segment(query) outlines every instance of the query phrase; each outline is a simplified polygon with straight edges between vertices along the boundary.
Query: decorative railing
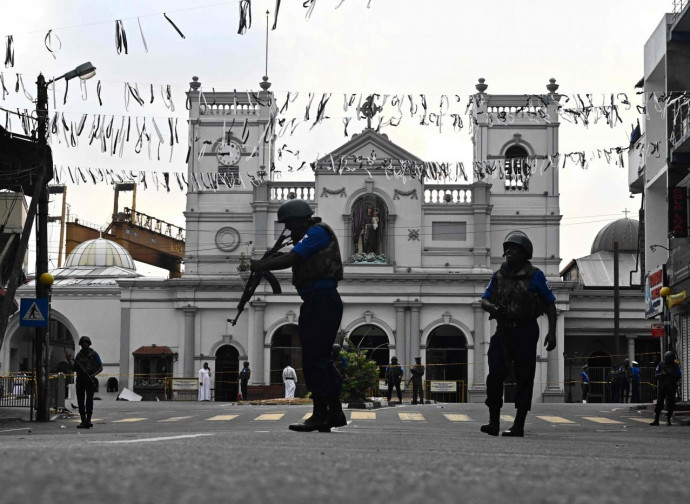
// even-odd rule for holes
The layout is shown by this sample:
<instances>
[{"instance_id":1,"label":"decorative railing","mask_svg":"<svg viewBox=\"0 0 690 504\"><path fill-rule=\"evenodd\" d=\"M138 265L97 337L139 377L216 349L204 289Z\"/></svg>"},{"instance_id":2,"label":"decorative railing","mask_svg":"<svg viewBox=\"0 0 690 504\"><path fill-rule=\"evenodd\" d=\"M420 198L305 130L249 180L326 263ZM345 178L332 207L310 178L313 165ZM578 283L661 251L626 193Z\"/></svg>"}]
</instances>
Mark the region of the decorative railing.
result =
<instances>
[{"instance_id":1,"label":"decorative railing","mask_svg":"<svg viewBox=\"0 0 690 504\"><path fill-rule=\"evenodd\" d=\"M221 115L226 116L245 115L254 116L258 115L260 109L259 105L254 103L250 104L233 103L212 103L211 104L201 103L199 109L201 115Z\"/></svg>"},{"instance_id":2,"label":"decorative railing","mask_svg":"<svg viewBox=\"0 0 690 504\"><path fill-rule=\"evenodd\" d=\"M677 99L671 106L672 130L671 141L671 145L675 146L685 138L690 130L690 96L684 96Z\"/></svg>"},{"instance_id":3,"label":"decorative railing","mask_svg":"<svg viewBox=\"0 0 690 504\"><path fill-rule=\"evenodd\" d=\"M675 19L683 10L688 4L689 0L673 0L673 18Z\"/></svg>"},{"instance_id":4,"label":"decorative railing","mask_svg":"<svg viewBox=\"0 0 690 504\"><path fill-rule=\"evenodd\" d=\"M472 200L472 187L468 185L445 185L441 186L435 187L426 186L423 191L425 204L446 204L450 205L455 204L471 204Z\"/></svg>"},{"instance_id":5,"label":"decorative railing","mask_svg":"<svg viewBox=\"0 0 690 504\"><path fill-rule=\"evenodd\" d=\"M291 199L302 199L306 201L315 201L315 187L313 182L269 182L269 195L271 201L283 201Z\"/></svg>"}]
</instances>

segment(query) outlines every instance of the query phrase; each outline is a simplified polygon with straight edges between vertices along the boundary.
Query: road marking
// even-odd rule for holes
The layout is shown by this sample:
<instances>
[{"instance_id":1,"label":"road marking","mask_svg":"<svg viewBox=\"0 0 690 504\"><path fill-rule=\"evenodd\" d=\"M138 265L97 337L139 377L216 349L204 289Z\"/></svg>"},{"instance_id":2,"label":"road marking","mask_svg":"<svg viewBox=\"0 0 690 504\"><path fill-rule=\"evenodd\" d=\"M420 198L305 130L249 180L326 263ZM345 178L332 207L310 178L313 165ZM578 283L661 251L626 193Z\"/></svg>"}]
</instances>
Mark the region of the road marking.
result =
<instances>
[{"instance_id":1,"label":"road marking","mask_svg":"<svg viewBox=\"0 0 690 504\"><path fill-rule=\"evenodd\" d=\"M312 413L309 413L305 414L302 418L302 420L306 420L312 416Z\"/></svg>"},{"instance_id":2,"label":"road marking","mask_svg":"<svg viewBox=\"0 0 690 504\"><path fill-rule=\"evenodd\" d=\"M281 419L284 417L285 413L265 413L267 414L262 414L255 418L254 420L259 421L276 421Z\"/></svg>"},{"instance_id":3,"label":"road marking","mask_svg":"<svg viewBox=\"0 0 690 504\"><path fill-rule=\"evenodd\" d=\"M218 415L207 419L207 421L229 421L239 416L237 415Z\"/></svg>"},{"instance_id":4,"label":"road marking","mask_svg":"<svg viewBox=\"0 0 690 504\"><path fill-rule=\"evenodd\" d=\"M444 415L449 421L454 422L469 422L473 420L467 415L463 414L462 414L444 414Z\"/></svg>"},{"instance_id":5,"label":"road marking","mask_svg":"<svg viewBox=\"0 0 690 504\"><path fill-rule=\"evenodd\" d=\"M112 423L133 423L148 420L147 418L141 418L134 417L130 418L127 418L113 421Z\"/></svg>"},{"instance_id":6,"label":"road marking","mask_svg":"<svg viewBox=\"0 0 690 504\"><path fill-rule=\"evenodd\" d=\"M501 415L500 418L502 421L513 422L515 421L514 416L508 415Z\"/></svg>"},{"instance_id":7,"label":"road marking","mask_svg":"<svg viewBox=\"0 0 690 504\"><path fill-rule=\"evenodd\" d=\"M179 417L171 417L167 419L159 420L159 422L175 422L186 419L193 418L193 416L181 416Z\"/></svg>"},{"instance_id":8,"label":"road marking","mask_svg":"<svg viewBox=\"0 0 690 504\"><path fill-rule=\"evenodd\" d=\"M556 424L573 424L576 423L572 421L562 417L556 416L543 416L537 415L536 417L547 422L548 422Z\"/></svg>"},{"instance_id":9,"label":"road marking","mask_svg":"<svg viewBox=\"0 0 690 504\"><path fill-rule=\"evenodd\" d=\"M128 444L135 443L156 442L173 440L194 438L198 437L215 435L212 433L202 433L198 434L193 434L173 436L166 437L146 438L126 440L97 441L91 441L88 443L95 444Z\"/></svg>"},{"instance_id":10,"label":"road marking","mask_svg":"<svg viewBox=\"0 0 690 504\"><path fill-rule=\"evenodd\" d=\"M626 417L626 420L630 420L642 423L649 424L653 420L651 417L649 418L629 417Z\"/></svg>"},{"instance_id":11,"label":"road marking","mask_svg":"<svg viewBox=\"0 0 690 504\"><path fill-rule=\"evenodd\" d=\"M0 432L20 431L26 431L31 429L27 427L25 428L18 428L2 430Z\"/></svg>"},{"instance_id":12,"label":"road marking","mask_svg":"<svg viewBox=\"0 0 690 504\"><path fill-rule=\"evenodd\" d=\"M352 421L357 420L375 420L376 418L376 413L374 412L366 412L352 411L351 414L350 418Z\"/></svg>"},{"instance_id":13,"label":"road marking","mask_svg":"<svg viewBox=\"0 0 690 504\"><path fill-rule=\"evenodd\" d=\"M425 421L425 420L424 416L420 413L398 413L400 420L405 421Z\"/></svg>"},{"instance_id":14,"label":"road marking","mask_svg":"<svg viewBox=\"0 0 690 504\"><path fill-rule=\"evenodd\" d=\"M586 417L585 415L584 419L597 423L602 424L623 424L623 422L611 419L604 417Z\"/></svg>"}]
</instances>

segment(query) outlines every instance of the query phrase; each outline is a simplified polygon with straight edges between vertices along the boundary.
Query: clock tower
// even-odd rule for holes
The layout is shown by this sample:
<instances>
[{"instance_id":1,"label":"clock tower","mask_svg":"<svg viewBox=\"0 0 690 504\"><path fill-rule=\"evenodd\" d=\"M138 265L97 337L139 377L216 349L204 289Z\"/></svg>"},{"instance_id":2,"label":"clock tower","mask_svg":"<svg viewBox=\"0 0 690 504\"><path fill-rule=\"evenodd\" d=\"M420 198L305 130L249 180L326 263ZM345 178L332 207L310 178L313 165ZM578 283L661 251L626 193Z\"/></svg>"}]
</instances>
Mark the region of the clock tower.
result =
<instances>
[{"instance_id":1,"label":"clock tower","mask_svg":"<svg viewBox=\"0 0 690 504\"><path fill-rule=\"evenodd\" d=\"M256 208L254 194L257 184L266 178L273 161L274 143L273 127L277 109L267 76L262 80L260 92L222 92L204 93L197 77L192 77L188 99L191 106L189 116L188 186L185 216L186 220L185 276L220 276L236 273L240 253L248 254L252 246L266 244L266 235L256 236L261 227L254 222Z\"/></svg>"}]
</instances>

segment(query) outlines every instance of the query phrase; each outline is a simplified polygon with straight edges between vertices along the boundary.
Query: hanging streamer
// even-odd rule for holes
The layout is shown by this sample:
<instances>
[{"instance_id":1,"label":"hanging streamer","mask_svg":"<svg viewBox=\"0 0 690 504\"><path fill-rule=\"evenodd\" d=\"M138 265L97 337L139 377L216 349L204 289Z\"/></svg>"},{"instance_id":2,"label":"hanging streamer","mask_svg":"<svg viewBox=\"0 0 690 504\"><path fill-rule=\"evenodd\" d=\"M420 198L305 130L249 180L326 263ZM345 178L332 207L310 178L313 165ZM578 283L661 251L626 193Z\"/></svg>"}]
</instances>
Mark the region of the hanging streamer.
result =
<instances>
[{"instance_id":1,"label":"hanging streamer","mask_svg":"<svg viewBox=\"0 0 690 504\"><path fill-rule=\"evenodd\" d=\"M126 33L123 24L121 20L116 20L116 49L118 56L124 50L125 54L128 54L128 47Z\"/></svg>"},{"instance_id":2,"label":"hanging streamer","mask_svg":"<svg viewBox=\"0 0 690 504\"><path fill-rule=\"evenodd\" d=\"M238 34L244 35L251 26L252 19L251 12L251 0L240 0L239 5L239 23Z\"/></svg>"},{"instance_id":3,"label":"hanging streamer","mask_svg":"<svg viewBox=\"0 0 690 504\"><path fill-rule=\"evenodd\" d=\"M276 0L275 8L274 13L274 22L271 30L275 30L277 26L278 16L279 11L281 3L281 0Z\"/></svg>"},{"instance_id":4,"label":"hanging streamer","mask_svg":"<svg viewBox=\"0 0 690 504\"><path fill-rule=\"evenodd\" d=\"M56 35L52 34L52 29L47 32L47 33L44 39L44 44L46 48L50 53L53 58L56 59L56 52L61 49L62 45L60 38ZM53 48L53 38L57 40L58 46L57 48Z\"/></svg>"},{"instance_id":5,"label":"hanging streamer","mask_svg":"<svg viewBox=\"0 0 690 504\"><path fill-rule=\"evenodd\" d=\"M145 37L144 36L142 27L140 21L139 17L137 17L137 20L139 28L142 41L143 44L145 49L145 52L148 53L148 49Z\"/></svg>"},{"instance_id":6,"label":"hanging streamer","mask_svg":"<svg viewBox=\"0 0 690 504\"><path fill-rule=\"evenodd\" d=\"M172 26L177 32L181 37L181 38L186 39L185 35L184 35L174 22L168 17L166 13L163 13L163 14L165 18Z\"/></svg>"},{"instance_id":7,"label":"hanging streamer","mask_svg":"<svg viewBox=\"0 0 690 504\"><path fill-rule=\"evenodd\" d=\"M303 3L303 7L308 10L307 11L305 15L305 20L309 20L313 12L315 6L316 0L305 0Z\"/></svg>"},{"instance_id":8,"label":"hanging streamer","mask_svg":"<svg viewBox=\"0 0 690 504\"><path fill-rule=\"evenodd\" d=\"M4 64L6 68L14 67L14 51L13 36L9 34L6 38L6 47L5 60Z\"/></svg>"}]
</instances>

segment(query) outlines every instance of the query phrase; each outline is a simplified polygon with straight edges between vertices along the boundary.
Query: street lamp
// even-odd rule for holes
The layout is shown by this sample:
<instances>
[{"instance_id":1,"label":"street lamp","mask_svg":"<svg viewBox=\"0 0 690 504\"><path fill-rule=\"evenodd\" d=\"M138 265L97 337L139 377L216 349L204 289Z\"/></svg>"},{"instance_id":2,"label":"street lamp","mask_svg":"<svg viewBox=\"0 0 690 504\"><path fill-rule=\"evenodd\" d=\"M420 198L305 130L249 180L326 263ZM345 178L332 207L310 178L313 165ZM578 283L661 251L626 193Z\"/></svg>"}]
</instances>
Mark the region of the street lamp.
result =
<instances>
[{"instance_id":1,"label":"street lamp","mask_svg":"<svg viewBox=\"0 0 690 504\"><path fill-rule=\"evenodd\" d=\"M47 160L50 159L46 136L48 117L48 102L47 85L61 79L68 81L76 77L85 80L95 76L96 68L88 61L65 74L47 82L41 73L37 79L37 100L36 104L37 124L37 152L43 176L43 180L38 201L36 240L36 298L49 298L50 284L38 280L48 271L48 244L47 235L48 213L48 195L47 184L52 178L52 166L47 166ZM48 365L49 335L48 326L50 318L48 313L45 327L35 327L34 345L35 349L37 396L37 421L49 421L49 411L50 405L47 399L48 387Z\"/></svg>"}]
</instances>

